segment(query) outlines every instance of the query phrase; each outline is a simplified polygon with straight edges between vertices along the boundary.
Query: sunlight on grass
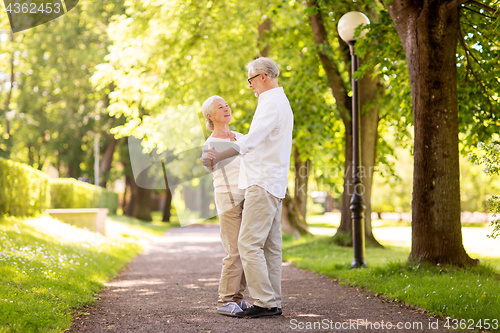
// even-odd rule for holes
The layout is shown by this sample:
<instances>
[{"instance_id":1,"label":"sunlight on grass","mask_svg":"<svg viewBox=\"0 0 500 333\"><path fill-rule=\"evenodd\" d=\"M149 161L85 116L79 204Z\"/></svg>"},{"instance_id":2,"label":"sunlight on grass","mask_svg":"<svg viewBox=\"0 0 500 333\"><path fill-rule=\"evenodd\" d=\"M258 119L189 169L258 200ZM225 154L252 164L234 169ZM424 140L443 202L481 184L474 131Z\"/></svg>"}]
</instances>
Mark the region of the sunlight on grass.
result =
<instances>
[{"instance_id":1,"label":"sunlight on grass","mask_svg":"<svg viewBox=\"0 0 500 333\"><path fill-rule=\"evenodd\" d=\"M478 320L488 318L497 318L500 305L500 258L476 256L481 259L481 267L461 269L440 266L436 267L424 265L407 265L407 259L410 251L410 247L387 246L383 249L373 248L366 249L366 260L369 268L359 269L350 269L353 258L353 249L337 246L330 242L330 237L312 236L295 239L289 235L285 235L283 246L284 258L299 267L332 277L344 283L367 288L375 293L386 295L397 301L401 301L427 309L437 314L457 318Z\"/></svg>"},{"instance_id":2,"label":"sunlight on grass","mask_svg":"<svg viewBox=\"0 0 500 333\"><path fill-rule=\"evenodd\" d=\"M73 310L93 303L98 291L103 288L103 284L110 279L134 257L142 251L145 244L176 224L167 225L155 222L150 224L134 219L115 216L110 216L107 221L107 237L66 224L47 216L37 218L25 219L9 217L0 220L0 332L58 332L66 330L71 324Z\"/></svg>"}]
</instances>

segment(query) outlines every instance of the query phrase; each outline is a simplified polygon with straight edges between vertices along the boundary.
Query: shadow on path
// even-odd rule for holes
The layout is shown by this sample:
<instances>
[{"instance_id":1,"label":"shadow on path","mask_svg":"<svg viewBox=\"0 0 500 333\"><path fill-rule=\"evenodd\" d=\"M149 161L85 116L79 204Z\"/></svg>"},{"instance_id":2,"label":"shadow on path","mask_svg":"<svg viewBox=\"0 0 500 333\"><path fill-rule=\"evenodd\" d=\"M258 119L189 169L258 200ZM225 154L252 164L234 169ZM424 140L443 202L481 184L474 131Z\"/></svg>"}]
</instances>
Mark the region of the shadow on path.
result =
<instances>
[{"instance_id":1,"label":"shadow on path","mask_svg":"<svg viewBox=\"0 0 500 333\"><path fill-rule=\"evenodd\" d=\"M436 319L431 318L417 310L411 310L393 303L385 303L372 294L344 286L324 276L301 270L287 263L283 267L283 315L256 319L242 319L218 315L216 310L218 283L224 253L220 240L218 226L196 226L171 229L160 239L150 244L144 253L132 260L127 269L106 285L96 306L83 309L84 314L75 319L70 332L256 332L383 332L391 331L408 332L444 332L443 322L439 322L440 329L433 329L430 324L436 325Z\"/></svg>"}]
</instances>

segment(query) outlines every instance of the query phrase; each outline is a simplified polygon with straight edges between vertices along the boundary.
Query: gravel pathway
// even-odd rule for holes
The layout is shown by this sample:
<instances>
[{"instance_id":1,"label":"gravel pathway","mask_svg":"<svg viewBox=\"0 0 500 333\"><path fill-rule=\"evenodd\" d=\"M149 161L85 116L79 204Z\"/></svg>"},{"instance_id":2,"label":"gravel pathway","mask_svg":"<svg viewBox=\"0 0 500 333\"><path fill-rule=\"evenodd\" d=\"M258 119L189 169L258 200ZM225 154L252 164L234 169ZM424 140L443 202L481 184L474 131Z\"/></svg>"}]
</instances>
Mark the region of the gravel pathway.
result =
<instances>
[{"instance_id":1,"label":"gravel pathway","mask_svg":"<svg viewBox=\"0 0 500 333\"><path fill-rule=\"evenodd\" d=\"M150 244L145 252L133 260L124 271L109 283L95 306L80 310L81 314L75 318L70 332L242 332L384 332L392 331L407 332L444 332L443 322L424 314L419 309L385 301L367 292L343 285L327 277L299 269L285 262L283 268L283 315L256 319L243 319L224 316L216 314L217 289L224 252L220 242L218 226L204 226L196 225L171 230L158 240Z\"/></svg>"}]
</instances>

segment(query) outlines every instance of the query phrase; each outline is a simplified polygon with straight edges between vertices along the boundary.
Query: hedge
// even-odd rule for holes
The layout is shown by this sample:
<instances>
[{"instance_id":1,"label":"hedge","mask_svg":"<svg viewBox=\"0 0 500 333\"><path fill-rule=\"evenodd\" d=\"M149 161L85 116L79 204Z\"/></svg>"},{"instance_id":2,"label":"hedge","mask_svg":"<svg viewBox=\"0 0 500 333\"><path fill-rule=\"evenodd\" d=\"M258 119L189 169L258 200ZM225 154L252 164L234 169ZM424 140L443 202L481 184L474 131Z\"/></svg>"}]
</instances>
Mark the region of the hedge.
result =
<instances>
[{"instance_id":1,"label":"hedge","mask_svg":"<svg viewBox=\"0 0 500 333\"><path fill-rule=\"evenodd\" d=\"M50 207L50 191L49 176L27 165L0 158L0 217L4 215L19 216L32 216L40 214L41 212Z\"/></svg>"},{"instance_id":2,"label":"hedge","mask_svg":"<svg viewBox=\"0 0 500 333\"><path fill-rule=\"evenodd\" d=\"M50 179L51 197L51 208L108 208L111 214L116 214L119 203L117 193L109 191L101 187L93 185L69 178Z\"/></svg>"},{"instance_id":3,"label":"hedge","mask_svg":"<svg viewBox=\"0 0 500 333\"><path fill-rule=\"evenodd\" d=\"M116 214L119 203L117 193L109 191L101 187L79 181L69 178L50 179L48 175L24 164L0 158L0 217L4 215L17 216L32 216L37 215L49 208L108 208L110 214Z\"/></svg>"}]
</instances>

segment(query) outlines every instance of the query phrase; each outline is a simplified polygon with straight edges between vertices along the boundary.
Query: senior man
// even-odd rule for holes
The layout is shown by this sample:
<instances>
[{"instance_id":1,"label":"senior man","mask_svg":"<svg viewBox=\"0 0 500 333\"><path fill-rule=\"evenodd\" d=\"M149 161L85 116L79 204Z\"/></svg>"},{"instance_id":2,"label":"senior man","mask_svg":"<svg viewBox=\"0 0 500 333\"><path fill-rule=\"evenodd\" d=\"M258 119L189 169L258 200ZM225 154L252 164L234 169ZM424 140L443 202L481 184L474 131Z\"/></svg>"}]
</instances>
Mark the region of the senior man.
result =
<instances>
[{"instance_id":1,"label":"senior man","mask_svg":"<svg viewBox=\"0 0 500 333\"><path fill-rule=\"evenodd\" d=\"M250 295L255 300L254 306L237 314L238 317L247 317L252 318L277 315L281 315L281 292L282 246L281 223L282 201L286 193L292 143L293 113L283 88L278 85L279 69L275 62L269 58L261 57L247 64L249 86L259 100L248 134L238 139L229 150L221 152L209 151L208 157L201 160L206 166L242 154L238 187L245 190L245 202L238 242L238 246Z\"/></svg>"}]
</instances>

